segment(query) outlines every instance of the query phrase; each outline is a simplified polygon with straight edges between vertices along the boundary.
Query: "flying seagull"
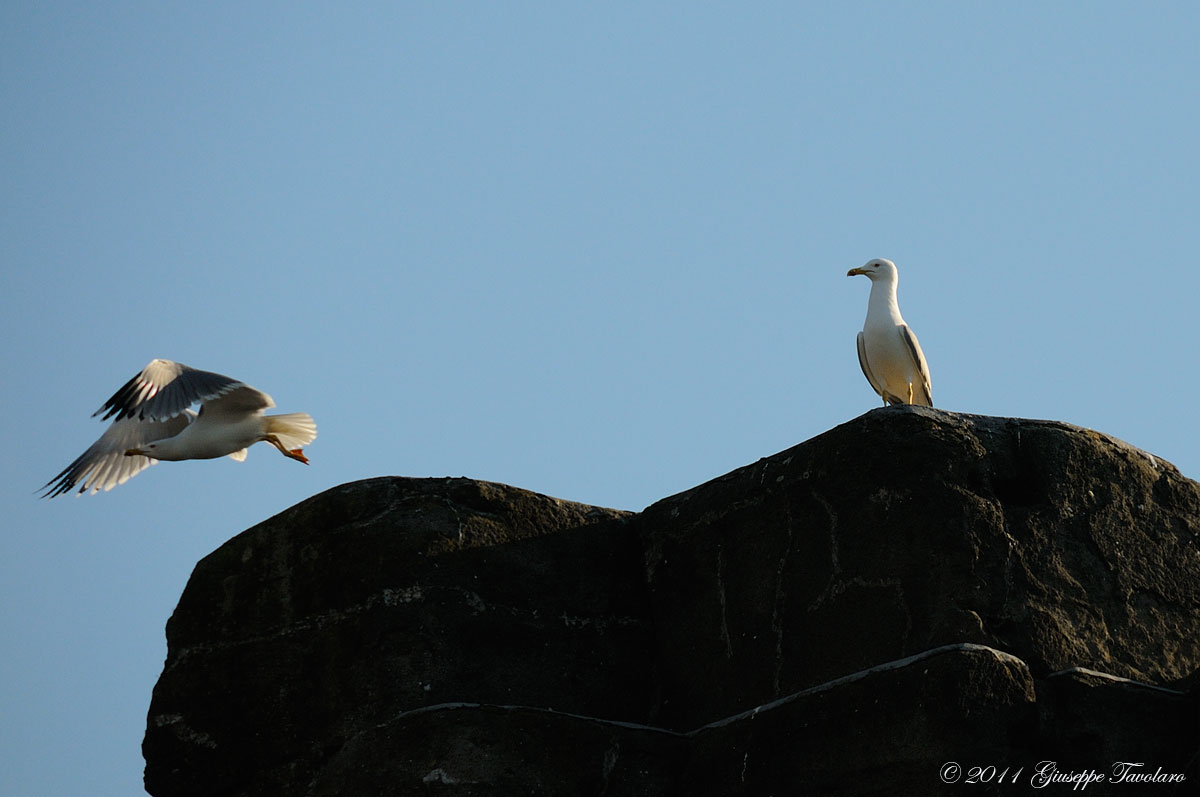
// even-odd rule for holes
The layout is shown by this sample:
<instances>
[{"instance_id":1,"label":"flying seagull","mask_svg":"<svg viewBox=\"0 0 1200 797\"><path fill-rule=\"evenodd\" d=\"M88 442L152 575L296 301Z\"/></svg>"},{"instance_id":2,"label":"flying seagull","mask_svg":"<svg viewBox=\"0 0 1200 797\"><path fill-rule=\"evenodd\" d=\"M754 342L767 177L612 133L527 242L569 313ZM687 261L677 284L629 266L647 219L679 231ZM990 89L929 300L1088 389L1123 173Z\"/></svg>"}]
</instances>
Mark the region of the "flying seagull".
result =
<instances>
[{"instance_id":1,"label":"flying seagull","mask_svg":"<svg viewBox=\"0 0 1200 797\"><path fill-rule=\"evenodd\" d=\"M883 399L885 404L914 404L932 407L931 376L925 357L915 335L902 318L897 301L898 272L894 263L886 259L873 259L862 266L848 271L846 276L865 275L872 281L864 328L857 336L858 359L863 372L871 386Z\"/></svg>"},{"instance_id":2,"label":"flying seagull","mask_svg":"<svg viewBox=\"0 0 1200 797\"><path fill-rule=\"evenodd\" d=\"M55 497L79 486L78 493L108 491L160 460L212 459L228 455L238 461L245 460L248 446L261 441L273 444L284 456L308 464L301 448L316 439L317 429L313 418L304 412L264 416L264 410L276 405L269 395L230 377L196 369L169 360L155 359L123 386L92 415L115 420L94 444L42 488L44 497ZM197 402L202 403L198 413L188 409Z\"/></svg>"}]
</instances>

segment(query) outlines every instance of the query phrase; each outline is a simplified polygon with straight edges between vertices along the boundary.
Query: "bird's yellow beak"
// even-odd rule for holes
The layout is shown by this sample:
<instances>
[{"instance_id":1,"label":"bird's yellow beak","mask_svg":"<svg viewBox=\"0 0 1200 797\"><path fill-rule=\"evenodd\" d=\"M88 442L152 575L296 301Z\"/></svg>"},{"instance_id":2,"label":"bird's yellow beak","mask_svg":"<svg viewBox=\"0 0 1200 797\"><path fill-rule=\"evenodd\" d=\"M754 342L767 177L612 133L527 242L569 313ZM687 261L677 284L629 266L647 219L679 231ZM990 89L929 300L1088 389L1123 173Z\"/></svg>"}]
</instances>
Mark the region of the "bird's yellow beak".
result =
<instances>
[{"instance_id":1,"label":"bird's yellow beak","mask_svg":"<svg viewBox=\"0 0 1200 797\"><path fill-rule=\"evenodd\" d=\"M864 269L860 267L855 268L851 269L847 272L847 276L861 275L865 275L867 273Z\"/></svg>"}]
</instances>

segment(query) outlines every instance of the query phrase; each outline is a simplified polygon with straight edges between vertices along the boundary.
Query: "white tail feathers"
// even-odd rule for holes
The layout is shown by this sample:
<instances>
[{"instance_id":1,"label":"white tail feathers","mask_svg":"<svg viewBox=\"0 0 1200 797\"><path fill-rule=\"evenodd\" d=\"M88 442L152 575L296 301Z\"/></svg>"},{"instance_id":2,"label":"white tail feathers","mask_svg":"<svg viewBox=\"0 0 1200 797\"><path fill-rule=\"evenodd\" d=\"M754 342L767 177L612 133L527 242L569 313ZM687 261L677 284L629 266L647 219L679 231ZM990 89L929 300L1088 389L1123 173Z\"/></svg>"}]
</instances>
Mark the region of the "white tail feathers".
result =
<instances>
[{"instance_id":1,"label":"white tail feathers","mask_svg":"<svg viewBox=\"0 0 1200 797\"><path fill-rule=\"evenodd\" d=\"M311 443L317 436L317 427L313 418L306 413L290 413L266 416L266 433L275 435L286 449L298 449Z\"/></svg>"}]
</instances>

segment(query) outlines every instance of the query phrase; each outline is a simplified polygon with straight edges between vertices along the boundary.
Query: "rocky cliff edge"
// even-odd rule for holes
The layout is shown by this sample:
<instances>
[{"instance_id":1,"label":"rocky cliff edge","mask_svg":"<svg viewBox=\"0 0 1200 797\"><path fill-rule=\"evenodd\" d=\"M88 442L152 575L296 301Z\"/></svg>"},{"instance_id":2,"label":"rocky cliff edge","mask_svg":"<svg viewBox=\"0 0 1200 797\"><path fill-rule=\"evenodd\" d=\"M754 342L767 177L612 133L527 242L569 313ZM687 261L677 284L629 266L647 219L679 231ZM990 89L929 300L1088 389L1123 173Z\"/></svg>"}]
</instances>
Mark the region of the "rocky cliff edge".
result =
<instances>
[{"instance_id":1,"label":"rocky cliff edge","mask_svg":"<svg viewBox=\"0 0 1200 797\"><path fill-rule=\"evenodd\" d=\"M632 513L567 502L508 486L466 479L377 478L332 488L238 535L198 564L167 627L168 658L152 699L145 742L146 790L153 795L592 794L616 795L905 794L959 793L974 772L981 794L1035 790L1036 768L1050 761L1064 775L1094 769L1112 784L1119 761L1144 764L1134 772L1175 776L1155 783L1155 794L1191 794L1200 782L1195 675L1200 668L1200 487L1165 461L1096 432L1061 423L964 415L925 408L880 408L788 450Z\"/></svg>"}]
</instances>

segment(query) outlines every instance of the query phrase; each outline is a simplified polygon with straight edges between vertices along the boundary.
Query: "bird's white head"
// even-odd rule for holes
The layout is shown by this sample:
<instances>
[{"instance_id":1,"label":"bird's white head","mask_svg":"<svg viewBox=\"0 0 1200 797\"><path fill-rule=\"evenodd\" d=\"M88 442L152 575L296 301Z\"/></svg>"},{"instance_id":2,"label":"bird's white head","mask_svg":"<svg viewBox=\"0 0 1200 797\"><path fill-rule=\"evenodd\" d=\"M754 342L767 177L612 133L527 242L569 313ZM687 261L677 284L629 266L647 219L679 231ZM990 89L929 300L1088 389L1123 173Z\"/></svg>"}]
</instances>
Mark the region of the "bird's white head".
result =
<instances>
[{"instance_id":1,"label":"bird's white head","mask_svg":"<svg viewBox=\"0 0 1200 797\"><path fill-rule=\"evenodd\" d=\"M861 267L851 269L847 272L847 276L864 275L874 282L878 280L895 282L898 278L898 272L894 263L887 259L877 258L869 261Z\"/></svg>"},{"instance_id":2,"label":"bird's white head","mask_svg":"<svg viewBox=\"0 0 1200 797\"><path fill-rule=\"evenodd\" d=\"M143 443L139 446L125 449L124 456L142 456L156 460L173 461L192 458L185 448L181 453L177 443L177 438L165 438L150 442Z\"/></svg>"}]
</instances>

